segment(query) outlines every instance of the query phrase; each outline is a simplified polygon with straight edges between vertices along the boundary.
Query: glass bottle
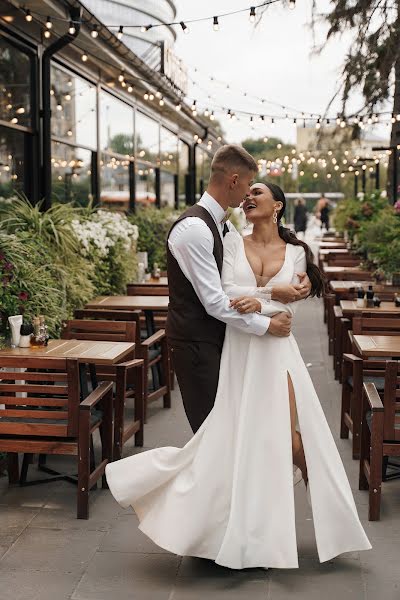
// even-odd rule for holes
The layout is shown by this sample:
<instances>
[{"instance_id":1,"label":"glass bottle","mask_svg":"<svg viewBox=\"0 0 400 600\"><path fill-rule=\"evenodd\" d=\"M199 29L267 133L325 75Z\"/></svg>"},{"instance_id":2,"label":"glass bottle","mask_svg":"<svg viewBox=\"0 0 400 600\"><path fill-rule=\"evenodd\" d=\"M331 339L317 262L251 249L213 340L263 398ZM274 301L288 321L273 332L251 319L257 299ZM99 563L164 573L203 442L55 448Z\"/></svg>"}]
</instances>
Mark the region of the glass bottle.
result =
<instances>
[{"instance_id":1,"label":"glass bottle","mask_svg":"<svg viewBox=\"0 0 400 600\"><path fill-rule=\"evenodd\" d=\"M41 338L40 331L40 321L39 317L34 317L33 320L33 334L31 338L31 346L34 347L39 347L43 346L43 342Z\"/></svg>"}]
</instances>

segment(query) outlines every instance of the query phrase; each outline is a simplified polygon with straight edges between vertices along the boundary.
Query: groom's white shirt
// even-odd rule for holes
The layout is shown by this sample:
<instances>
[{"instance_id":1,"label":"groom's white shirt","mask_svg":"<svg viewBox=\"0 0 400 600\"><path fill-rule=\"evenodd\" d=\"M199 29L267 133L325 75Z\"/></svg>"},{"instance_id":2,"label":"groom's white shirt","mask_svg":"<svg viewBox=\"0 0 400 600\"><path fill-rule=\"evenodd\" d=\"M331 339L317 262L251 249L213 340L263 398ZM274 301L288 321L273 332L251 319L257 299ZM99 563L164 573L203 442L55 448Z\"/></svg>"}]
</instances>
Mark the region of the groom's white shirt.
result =
<instances>
[{"instance_id":1,"label":"groom's white shirt","mask_svg":"<svg viewBox=\"0 0 400 600\"><path fill-rule=\"evenodd\" d=\"M185 276L191 283L199 299L208 314L228 324L252 334L261 335L265 334L269 327L270 317L255 313L242 315L235 310L229 307L230 300L222 288L220 275L213 255L214 245L214 238L212 232L203 220L197 217L187 217L175 226L168 239L169 248ZM209 194L205 192L198 204L207 210L213 218L223 239L223 220L225 216L225 212L218 202ZM233 229L232 225L228 222L228 228Z\"/></svg>"}]
</instances>

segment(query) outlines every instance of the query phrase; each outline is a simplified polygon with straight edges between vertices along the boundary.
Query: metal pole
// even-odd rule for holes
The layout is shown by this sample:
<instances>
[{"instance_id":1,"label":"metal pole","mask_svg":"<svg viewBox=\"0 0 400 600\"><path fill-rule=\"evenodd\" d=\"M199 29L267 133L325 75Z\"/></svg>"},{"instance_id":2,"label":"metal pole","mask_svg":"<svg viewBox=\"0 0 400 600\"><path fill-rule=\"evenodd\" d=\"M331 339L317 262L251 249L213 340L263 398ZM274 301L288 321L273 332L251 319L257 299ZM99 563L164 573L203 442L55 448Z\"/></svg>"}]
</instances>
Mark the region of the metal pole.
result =
<instances>
[{"instance_id":1,"label":"metal pole","mask_svg":"<svg viewBox=\"0 0 400 600\"><path fill-rule=\"evenodd\" d=\"M375 166L375 186L376 190L379 190L380 188L380 165L378 161Z\"/></svg>"},{"instance_id":2,"label":"metal pole","mask_svg":"<svg viewBox=\"0 0 400 600\"><path fill-rule=\"evenodd\" d=\"M366 169L362 169L362 191L365 195L366 191Z\"/></svg>"},{"instance_id":3,"label":"metal pole","mask_svg":"<svg viewBox=\"0 0 400 600\"><path fill-rule=\"evenodd\" d=\"M75 29L75 34L67 33L45 49L42 59L42 108L41 112L42 122L42 184L43 210L47 210L51 205L51 107L51 98L50 94L51 86L51 57L64 47L71 43L78 35L81 27L81 15L82 9L79 7L71 7L70 12L71 21L73 21Z\"/></svg>"},{"instance_id":4,"label":"metal pole","mask_svg":"<svg viewBox=\"0 0 400 600\"><path fill-rule=\"evenodd\" d=\"M354 193L356 199L358 195L358 176L359 175L355 174L354 185Z\"/></svg>"}]
</instances>

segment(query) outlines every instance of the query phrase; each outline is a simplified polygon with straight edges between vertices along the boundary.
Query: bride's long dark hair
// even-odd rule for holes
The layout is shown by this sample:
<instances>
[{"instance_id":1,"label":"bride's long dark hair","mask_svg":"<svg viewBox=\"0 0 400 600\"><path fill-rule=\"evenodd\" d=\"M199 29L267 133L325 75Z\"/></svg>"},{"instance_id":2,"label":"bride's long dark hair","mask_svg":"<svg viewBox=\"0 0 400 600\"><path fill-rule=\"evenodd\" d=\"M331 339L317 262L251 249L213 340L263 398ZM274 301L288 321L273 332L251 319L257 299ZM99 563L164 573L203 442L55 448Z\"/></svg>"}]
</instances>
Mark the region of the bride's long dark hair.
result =
<instances>
[{"instance_id":1,"label":"bride's long dark hair","mask_svg":"<svg viewBox=\"0 0 400 600\"><path fill-rule=\"evenodd\" d=\"M307 266L306 271L311 283L311 288L310 297L321 297L325 290L325 279L318 266L314 264L313 254L309 246L303 241L298 239L295 233L281 224L281 220L285 212L287 203L284 193L280 187L275 184L269 182L264 184L270 191L275 201L280 201L283 205L277 216L278 220L278 229L279 235L285 242L289 244L303 247L305 251L306 261Z\"/></svg>"}]
</instances>

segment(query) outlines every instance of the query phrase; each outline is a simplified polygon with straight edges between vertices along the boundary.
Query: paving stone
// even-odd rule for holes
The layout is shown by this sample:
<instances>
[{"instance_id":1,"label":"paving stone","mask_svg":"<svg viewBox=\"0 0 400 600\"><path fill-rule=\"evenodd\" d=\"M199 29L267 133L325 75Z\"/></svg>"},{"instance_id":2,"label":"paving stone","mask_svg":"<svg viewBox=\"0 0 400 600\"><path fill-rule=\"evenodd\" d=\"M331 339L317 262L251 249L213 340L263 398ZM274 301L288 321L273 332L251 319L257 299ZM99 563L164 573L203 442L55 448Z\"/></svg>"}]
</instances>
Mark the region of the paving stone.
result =
<instances>
[{"instance_id":1,"label":"paving stone","mask_svg":"<svg viewBox=\"0 0 400 600\"><path fill-rule=\"evenodd\" d=\"M312 559L299 559L299 569L271 570L270 577L270 600L287 600L292 597L298 600L336 600L340 597L344 600L364 600L364 590L360 563L359 559L343 558L337 558L324 564Z\"/></svg>"},{"instance_id":2,"label":"paving stone","mask_svg":"<svg viewBox=\"0 0 400 600\"><path fill-rule=\"evenodd\" d=\"M0 594L1 600L69 600L81 576L62 573L46 573L45 578L42 572L36 571L27 571L19 569L10 571L0 568L0 575L1 589Z\"/></svg>"},{"instance_id":3,"label":"paving stone","mask_svg":"<svg viewBox=\"0 0 400 600\"><path fill-rule=\"evenodd\" d=\"M168 600L173 588L179 563L181 559L173 554L145 554L118 552L97 552L91 561L83 577L72 596L73 600L124 600Z\"/></svg>"},{"instance_id":4,"label":"paving stone","mask_svg":"<svg viewBox=\"0 0 400 600\"><path fill-rule=\"evenodd\" d=\"M139 522L136 516L132 514L120 516L114 521L109 532L104 537L99 549L101 551L110 551L134 553L165 553L170 554L169 552L159 547L153 542L142 532L138 528Z\"/></svg>"},{"instance_id":5,"label":"paving stone","mask_svg":"<svg viewBox=\"0 0 400 600\"><path fill-rule=\"evenodd\" d=\"M32 521L39 509L32 509L16 507L0 507L0 545L3 545L7 547L13 543L22 532Z\"/></svg>"},{"instance_id":6,"label":"paving stone","mask_svg":"<svg viewBox=\"0 0 400 600\"><path fill-rule=\"evenodd\" d=\"M91 531L82 532L71 530L31 528L26 529L10 549L3 557L0 563L2 569L19 569L23 566L24 570L43 571L55 571L63 573L82 573L97 549L104 534L103 532Z\"/></svg>"},{"instance_id":7,"label":"paving stone","mask_svg":"<svg viewBox=\"0 0 400 600\"><path fill-rule=\"evenodd\" d=\"M239 570L230 569L217 564L209 560L192 557L183 557L177 574L178 578L198 579L199 581L215 579L224 579L233 581L243 580L248 582L253 581L267 581L269 571L261 568L255 568Z\"/></svg>"},{"instance_id":8,"label":"paving stone","mask_svg":"<svg viewBox=\"0 0 400 600\"><path fill-rule=\"evenodd\" d=\"M209 600L243 600L247 598L254 600L266 600L270 598L269 593L269 581L256 581L248 580L244 577L232 579L226 578L210 578L196 579L186 578L179 579L169 600L204 600L205 596Z\"/></svg>"}]
</instances>

